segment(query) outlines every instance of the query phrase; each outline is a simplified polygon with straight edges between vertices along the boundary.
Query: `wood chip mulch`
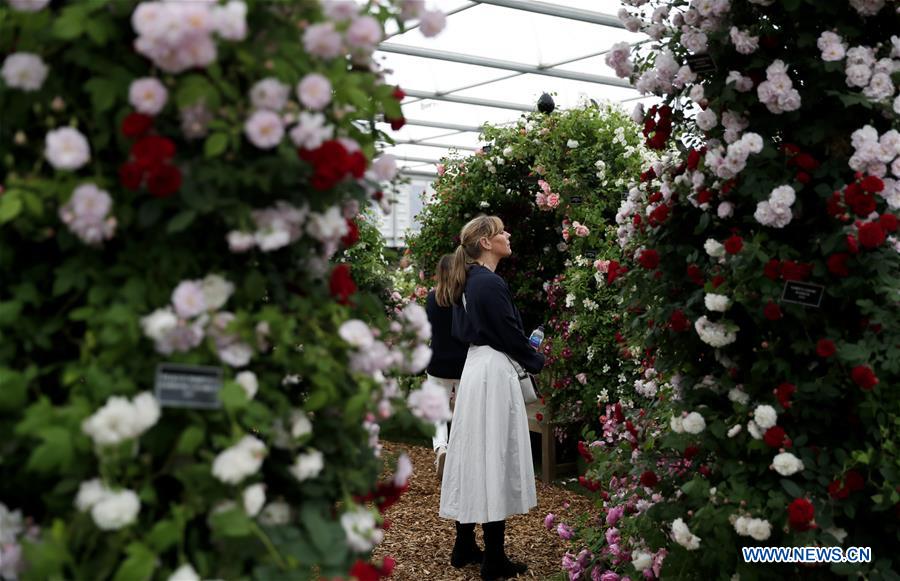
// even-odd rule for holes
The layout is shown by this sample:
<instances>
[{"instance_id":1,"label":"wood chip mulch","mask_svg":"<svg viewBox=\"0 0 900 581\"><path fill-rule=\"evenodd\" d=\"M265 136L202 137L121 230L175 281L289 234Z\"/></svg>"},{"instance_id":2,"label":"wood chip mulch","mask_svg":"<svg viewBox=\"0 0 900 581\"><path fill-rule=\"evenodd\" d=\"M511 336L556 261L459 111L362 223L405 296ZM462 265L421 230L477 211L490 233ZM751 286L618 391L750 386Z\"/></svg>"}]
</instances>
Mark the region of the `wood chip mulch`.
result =
<instances>
[{"instance_id":1,"label":"wood chip mulch","mask_svg":"<svg viewBox=\"0 0 900 581\"><path fill-rule=\"evenodd\" d=\"M373 561L389 555L398 561L391 578L400 581L425 580L458 581L480 580L479 567L474 564L458 570L450 566L449 561L455 535L454 522L438 517L440 485L435 476L434 453L430 447L384 442L384 457L396 456L406 450L414 466L409 491L385 514L390 523L383 542L374 550ZM592 509L590 501L577 493L557 485L546 485L537 479L538 506L526 515L517 515L507 519L506 538L506 552L512 559L527 563L529 570L518 579L545 579L560 578L561 560L566 550L566 543L560 539L554 530L548 531L544 526L544 518L550 511L563 520ZM479 546L483 548L482 527L476 526L476 534Z\"/></svg>"}]
</instances>

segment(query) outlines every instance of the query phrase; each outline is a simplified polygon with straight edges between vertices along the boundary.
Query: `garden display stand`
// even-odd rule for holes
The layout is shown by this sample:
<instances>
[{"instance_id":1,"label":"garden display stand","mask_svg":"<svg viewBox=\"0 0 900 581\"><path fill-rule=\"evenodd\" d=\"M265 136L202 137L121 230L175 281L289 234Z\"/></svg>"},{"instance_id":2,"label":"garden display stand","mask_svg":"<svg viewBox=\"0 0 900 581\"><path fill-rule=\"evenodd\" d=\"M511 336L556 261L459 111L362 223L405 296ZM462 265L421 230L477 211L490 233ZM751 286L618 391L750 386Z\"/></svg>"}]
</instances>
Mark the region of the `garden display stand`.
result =
<instances>
[{"instance_id":1,"label":"garden display stand","mask_svg":"<svg viewBox=\"0 0 900 581\"><path fill-rule=\"evenodd\" d=\"M557 474L562 472L567 473L575 471L576 463L572 462L557 464L556 459L556 450L552 427L546 418L546 407L538 401L526 406L529 428L530 432L540 433L541 439L541 452L540 461L542 482L549 484L556 478ZM541 414L543 419L537 420L537 414Z\"/></svg>"}]
</instances>

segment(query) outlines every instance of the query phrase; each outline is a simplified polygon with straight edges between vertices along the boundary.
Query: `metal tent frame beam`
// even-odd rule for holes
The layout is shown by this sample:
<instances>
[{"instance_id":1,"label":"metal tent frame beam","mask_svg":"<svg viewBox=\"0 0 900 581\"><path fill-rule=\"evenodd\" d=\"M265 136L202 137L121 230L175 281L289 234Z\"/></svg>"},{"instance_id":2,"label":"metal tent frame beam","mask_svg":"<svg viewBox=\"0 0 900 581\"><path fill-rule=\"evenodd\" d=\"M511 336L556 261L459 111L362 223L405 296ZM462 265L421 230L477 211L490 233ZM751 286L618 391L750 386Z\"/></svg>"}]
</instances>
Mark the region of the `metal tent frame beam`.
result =
<instances>
[{"instance_id":1,"label":"metal tent frame beam","mask_svg":"<svg viewBox=\"0 0 900 581\"><path fill-rule=\"evenodd\" d=\"M400 35L402 35L409 31L414 30L420 26L420 21L405 28L405 30L399 30L386 36L384 40ZM450 16L464 11L474 7L478 5L478 2L473 2L469 3L471 4L464 5L458 8L445 13L445 18Z\"/></svg>"},{"instance_id":2,"label":"metal tent frame beam","mask_svg":"<svg viewBox=\"0 0 900 581\"><path fill-rule=\"evenodd\" d=\"M431 147L445 149L453 149L471 151L477 151L477 148L469 146L457 145L442 143L429 142L424 140L395 140L393 144L386 143L385 146L389 147L393 145L411 145Z\"/></svg>"},{"instance_id":3,"label":"metal tent frame beam","mask_svg":"<svg viewBox=\"0 0 900 581\"><path fill-rule=\"evenodd\" d=\"M543 66L539 66L446 51L386 43L382 43L379 47L380 51L410 56L472 65L512 71L525 74L533 74L619 87L626 88L634 88L627 81L617 78L572 71L559 70Z\"/></svg>"},{"instance_id":4,"label":"metal tent frame beam","mask_svg":"<svg viewBox=\"0 0 900 581\"><path fill-rule=\"evenodd\" d=\"M404 89L405 95L421 100L435 100L463 104L496 108L510 110L529 111L533 111L536 107L528 105L497 100L485 99L470 97L465 97L443 92L431 92L408 89Z\"/></svg>"},{"instance_id":5,"label":"metal tent frame beam","mask_svg":"<svg viewBox=\"0 0 900 581\"><path fill-rule=\"evenodd\" d=\"M529 12L543 14L567 19L580 21L609 27L625 29L624 25L617 16L580 9L556 5L549 3L530 0L474 0L480 4L487 4Z\"/></svg>"},{"instance_id":6,"label":"metal tent frame beam","mask_svg":"<svg viewBox=\"0 0 900 581\"><path fill-rule=\"evenodd\" d=\"M405 123L409 125L427 127L450 130L456 132L468 132L481 133L483 127L477 126L465 125L434 121L410 119L406 118Z\"/></svg>"},{"instance_id":7,"label":"metal tent frame beam","mask_svg":"<svg viewBox=\"0 0 900 581\"><path fill-rule=\"evenodd\" d=\"M435 178L439 177L437 173L421 171L411 170L405 170L402 168L400 168L399 173L404 176L412 177L416 177Z\"/></svg>"},{"instance_id":8,"label":"metal tent frame beam","mask_svg":"<svg viewBox=\"0 0 900 581\"><path fill-rule=\"evenodd\" d=\"M437 164L442 161L439 159L427 158L423 157L411 156L394 156L397 161L413 162L417 162L425 164Z\"/></svg>"}]
</instances>

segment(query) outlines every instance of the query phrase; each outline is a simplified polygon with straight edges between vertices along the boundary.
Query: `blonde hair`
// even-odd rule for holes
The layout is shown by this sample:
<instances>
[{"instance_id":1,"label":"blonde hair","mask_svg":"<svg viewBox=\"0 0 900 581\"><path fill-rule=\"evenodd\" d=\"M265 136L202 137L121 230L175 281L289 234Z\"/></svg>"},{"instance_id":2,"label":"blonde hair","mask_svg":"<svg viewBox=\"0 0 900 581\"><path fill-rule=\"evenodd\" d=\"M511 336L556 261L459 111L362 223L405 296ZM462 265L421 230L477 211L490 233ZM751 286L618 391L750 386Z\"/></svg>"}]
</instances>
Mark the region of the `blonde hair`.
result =
<instances>
[{"instance_id":1,"label":"blonde hair","mask_svg":"<svg viewBox=\"0 0 900 581\"><path fill-rule=\"evenodd\" d=\"M483 251L480 242L482 238L491 238L503 232L504 228L503 221L499 217L481 215L469 221L462 229L460 235L460 244L453 254L447 285L447 295L453 304L458 304L464 291L467 277L468 265L474 263L481 255Z\"/></svg>"},{"instance_id":2,"label":"blonde hair","mask_svg":"<svg viewBox=\"0 0 900 581\"><path fill-rule=\"evenodd\" d=\"M442 307L450 307L453 303L453 297L451 293L451 275L453 255L446 254L441 257L436 268L435 298L438 305Z\"/></svg>"}]
</instances>

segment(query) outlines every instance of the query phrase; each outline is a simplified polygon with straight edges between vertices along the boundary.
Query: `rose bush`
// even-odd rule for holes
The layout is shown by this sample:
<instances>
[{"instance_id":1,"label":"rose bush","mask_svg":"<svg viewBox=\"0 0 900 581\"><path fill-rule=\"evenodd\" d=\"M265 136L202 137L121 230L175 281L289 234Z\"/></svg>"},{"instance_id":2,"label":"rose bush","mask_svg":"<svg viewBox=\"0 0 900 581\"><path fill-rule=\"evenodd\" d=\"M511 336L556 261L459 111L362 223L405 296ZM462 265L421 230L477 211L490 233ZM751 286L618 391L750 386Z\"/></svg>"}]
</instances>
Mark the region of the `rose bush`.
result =
<instances>
[{"instance_id":1,"label":"rose bush","mask_svg":"<svg viewBox=\"0 0 900 581\"><path fill-rule=\"evenodd\" d=\"M588 479L597 479L599 515L567 535L591 552L568 567L570 574L617 580L621 576L758 579L787 576L858 575L896 579L900 478L896 429L900 412L898 350L898 243L894 233L900 201L897 67L900 60L896 31L900 22L894 4L855 1L817 4L817 18L809 18L809 4L793 1L629 2L621 15L627 27L644 30L657 41L633 54L625 43L613 48L607 62L642 91L662 96L662 105L641 111L647 146L665 153L630 190L617 213L618 234L629 271L619 281L628 338L646 350L646 367L672 387L659 390L637 418L617 409L606 414L629 442L611 456L596 453ZM870 546L873 562L806 565L744 564L739 547L746 546ZM694 132L690 148L675 150L670 133L680 127ZM803 282L813 295L791 294Z\"/></svg>"},{"instance_id":2,"label":"rose bush","mask_svg":"<svg viewBox=\"0 0 900 581\"><path fill-rule=\"evenodd\" d=\"M382 115L402 125L401 94L370 64L386 20L423 19L423 33L436 34L443 16L417 2L381 3L375 10L349 2L71 2L58 6L43 0L15 0L0 6L1 108L0 179L0 407L0 488L4 576L28 579L308 578L314 575L376 578L390 573L391 561L369 564L370 550L383 536L380 512L404 491L411 467L401 456L393 479L380 482L379 423L394 413L414 422L394 378L425 367L429 329L423 311L411 305L388 320L380 293L383 282L377 233L358 210L373 200L388 204L381 187L397 172L393 160L375 152L376 136L360 129ZM200 410L165 406L153 393L155 367L163 361L221 367L220 409ZM428 421L443 412L439 401L418 397L411 411Z\"/></svg>"}]
</instances>

